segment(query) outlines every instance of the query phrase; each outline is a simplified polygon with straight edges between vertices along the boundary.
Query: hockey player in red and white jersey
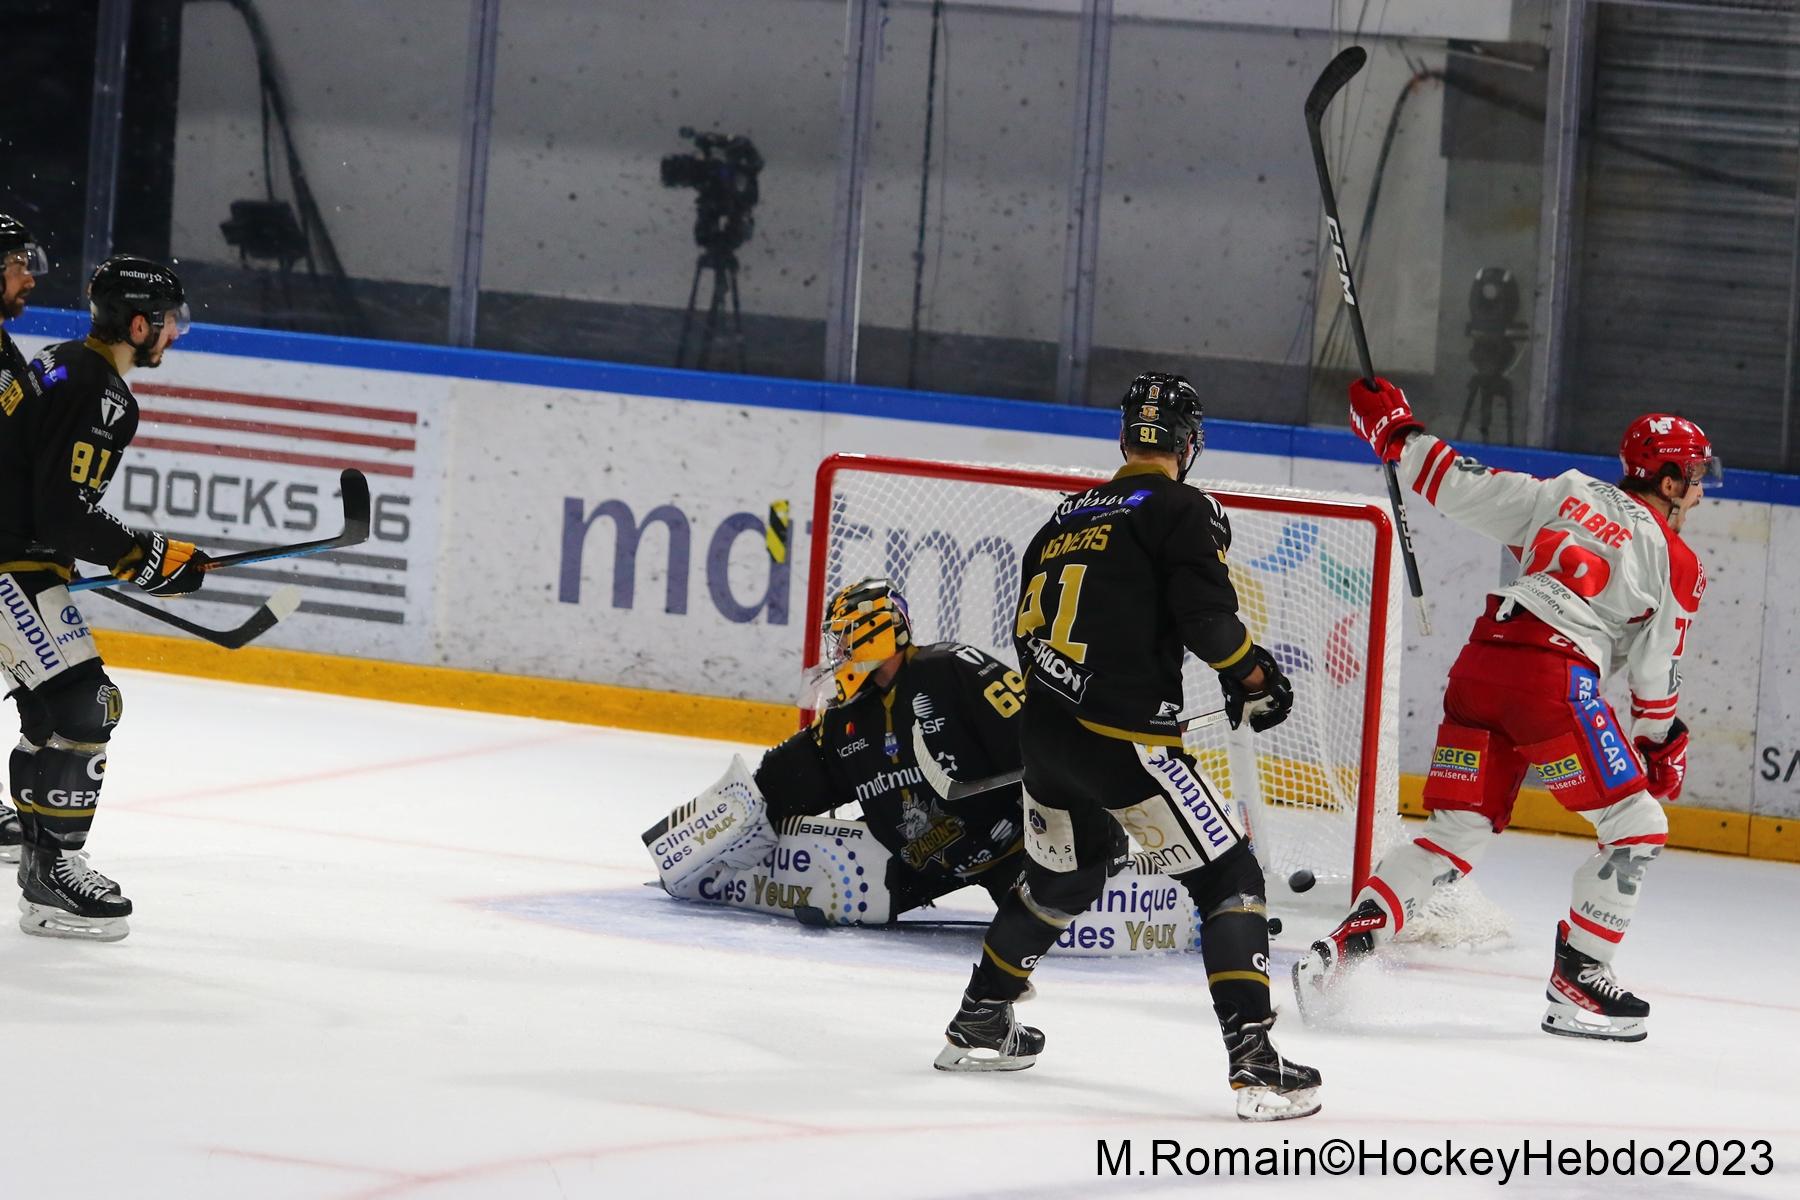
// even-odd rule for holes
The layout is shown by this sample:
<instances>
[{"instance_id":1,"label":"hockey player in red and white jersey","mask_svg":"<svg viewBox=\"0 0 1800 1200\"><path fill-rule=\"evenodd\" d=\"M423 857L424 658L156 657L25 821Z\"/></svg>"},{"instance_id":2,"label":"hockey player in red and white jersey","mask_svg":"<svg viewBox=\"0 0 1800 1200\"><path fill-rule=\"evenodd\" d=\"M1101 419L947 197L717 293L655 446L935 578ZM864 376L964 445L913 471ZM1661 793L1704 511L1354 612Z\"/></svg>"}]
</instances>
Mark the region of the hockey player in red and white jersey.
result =
<instances>
[{"instance_id":1,"label":"hockey player in red and white jersey","mask_svg":"<svg viewBox=\"0 0 1800 1200\"><path fill-rule=\"evenodd\" d=\"M1572 469L1550 480L1486 467L1425 432L1399 388L1381 379L1351 384L1352 425L1384 462L1396 462L1402 484L1453 520L1515 549L1522 567L1518 580L1493 592L1451 672L1437 742L1422 798L1429 818L1420 836L1384 854L1344 921L1295 965L1294 982L1302 1013L1321 1008L1344 967L1399 934L1434 887L1468 875L1507 822L1529 767L1561 804L1594 824L1599 847L1575 874L1568 917L1559 922L1543 1030L1556 1034L1635 1042L1644 1039L1649 1005L1619 985L1609 966L1631 922L1644 872L1666 842L1667 820L1660 803L1680 796L1689 734L1677 715L1681 657L1705 587L1702 565L1680 536L1687 515L1722 472L1703 431L1678 415L1648 414L1630 423L1619 448L1624 475L1615 486ZM1600 693L1602 681L1622 668L1632 694L1629 731Z\"/></svg>"}]
</instances>

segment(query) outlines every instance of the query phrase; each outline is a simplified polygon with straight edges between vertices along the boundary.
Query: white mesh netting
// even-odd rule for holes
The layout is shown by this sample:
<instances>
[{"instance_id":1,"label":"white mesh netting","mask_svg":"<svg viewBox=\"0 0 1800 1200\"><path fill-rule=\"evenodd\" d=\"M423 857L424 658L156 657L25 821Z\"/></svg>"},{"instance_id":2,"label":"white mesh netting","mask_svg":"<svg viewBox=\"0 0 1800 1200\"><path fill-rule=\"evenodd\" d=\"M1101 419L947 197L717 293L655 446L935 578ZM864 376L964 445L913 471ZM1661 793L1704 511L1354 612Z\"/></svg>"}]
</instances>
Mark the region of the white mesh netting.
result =
<instances>
[{"instance_id":1,"label":"white mesh netting","mask_svg":"<svg viewBox=\"0 0 1800 1200\"><path fill-rule=\"evenodd\" d=\"M1256 642L1270 649L1294 683L1295 711L1285 723L1259 736L1218 723L1189 735L1189 746L1209 776L1240 809L1270 880L1284 880L1303 867L1320 880L1319 900L1342 904L1361 845L1365 869L1400 836L1397 760L1401 574L1390 523L1380 503L1364 497L1197 480L1223 503L1232 523L1231 565L1242 616ZM906 596L919 643L954 639L1014 662L1011 635L1021 577L1020 555L1062 493L1081 490L1104 477L1083 469L906 462L838 455L822 464L808 599L815 605L847 583L869 575L890 577ZM1184 672L1185 712L1210 711L1222 705L1215 673L1190 656ZM1484 940L1486 932L1465 936L1453 922L1433 940Z\"/></svg>"}]
</instances>

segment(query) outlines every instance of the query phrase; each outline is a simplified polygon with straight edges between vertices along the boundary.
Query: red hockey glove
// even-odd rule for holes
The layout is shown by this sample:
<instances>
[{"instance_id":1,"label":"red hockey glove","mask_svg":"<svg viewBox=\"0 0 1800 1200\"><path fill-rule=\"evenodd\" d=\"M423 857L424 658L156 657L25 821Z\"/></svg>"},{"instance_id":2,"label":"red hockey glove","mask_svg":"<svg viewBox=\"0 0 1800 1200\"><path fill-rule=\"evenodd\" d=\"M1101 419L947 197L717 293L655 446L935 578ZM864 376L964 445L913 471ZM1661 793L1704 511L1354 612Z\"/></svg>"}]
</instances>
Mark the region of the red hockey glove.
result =
<instances>
[{"instance_id":1,"label":"red hockey glove","mask_svg":"<svg viewBox=\"0 0 1800 1200\"><path fill-rule=\"evenodd\" d=\"M1356 433L1367 441L1379 459L1384 462L1394 462L1400 459L1408 433L1424 430L1423 425L1415 419L1404 393L1385 379L1375 378L1371 387L1369 381L1359 379L1350 383L1351 426Z\"/></svg>"},{"instance_id":2,"label":"red hockey glove","mask_svg":"<svg viewBox=\"0 0 1800 1200\"><path fill-rule=\"evenodd\" d=\"M1681 793L1687 768L1688 729L1678 717L1672 722L1667 737L1660 743L1651 742L1648 738L1637 738L1635 744L1645 761L1648 778L1647 789L1653 797L1665 802L1674 802Z\"/></svg>"},{"instance_id":3,"label":"red hockey glove","mask_svg":"<svg viewBox=\"0 0 1800 1200\"><path fill-rule=\"evenodd\" d=\"M160 533L140 533L139 543L114 566L112 573L117 578L128 580L154 596L172 596L195 592L202 586L208 556L192 543L168 538Z\"/></svg>"}]
</instances>

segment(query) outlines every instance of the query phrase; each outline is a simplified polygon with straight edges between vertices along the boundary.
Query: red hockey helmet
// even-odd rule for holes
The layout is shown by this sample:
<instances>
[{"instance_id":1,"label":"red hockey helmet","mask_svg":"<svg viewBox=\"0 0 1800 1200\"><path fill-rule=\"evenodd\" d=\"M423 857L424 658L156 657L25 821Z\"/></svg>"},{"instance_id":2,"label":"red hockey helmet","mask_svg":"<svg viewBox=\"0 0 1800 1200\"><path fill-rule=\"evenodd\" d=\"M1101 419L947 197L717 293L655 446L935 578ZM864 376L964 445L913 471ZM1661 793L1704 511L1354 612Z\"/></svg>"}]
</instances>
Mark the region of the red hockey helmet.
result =
<instances>
[{"instance_id":1,"label":"red hockey helmet","mask_svg":"<svg viewBox=\"0 0 1800 1200\"><path fill-rule=\"evenodd\" d=\"M1720 487L1723 477L1722 464L1714 454L1707 436L1697 424L1680 416L1654 413L1641 416L1629 425L1621 441L1620 458L1626 477L1652 479L1663 473L1665 467L1673 467L1686 483L1703 483L1710 488Z\"/></svg>"}]
</instances>

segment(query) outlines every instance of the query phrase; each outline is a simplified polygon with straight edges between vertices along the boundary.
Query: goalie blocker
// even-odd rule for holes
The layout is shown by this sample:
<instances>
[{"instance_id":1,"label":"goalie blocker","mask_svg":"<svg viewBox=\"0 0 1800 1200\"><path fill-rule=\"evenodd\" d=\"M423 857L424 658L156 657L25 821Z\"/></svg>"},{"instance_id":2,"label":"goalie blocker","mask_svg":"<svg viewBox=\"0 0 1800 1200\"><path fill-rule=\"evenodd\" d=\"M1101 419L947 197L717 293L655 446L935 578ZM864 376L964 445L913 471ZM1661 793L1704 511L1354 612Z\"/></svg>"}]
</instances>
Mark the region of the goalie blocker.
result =
<instances>
[{"instance_id":1,"label":"goalie blocker","mask_svg":"<svg viewBox=\"0 0 1800 1200\"><path fill-rule=\"evenodd\" d=\"M891 853L873 838L865 822L820 816L795 817L772 825L763 799L743 758L737 756L717 783L646 831L642 838L656 865L661 885L671 896L794 917L798 908L817 909L836 925L880 926L899 916L887 882ZM1149 864L1122 857L1115 862L1099 901L1058 937L1058 953L1103 957L1190 950L1198 947L1198 918L1187 892Z\"/></svg>"}]
</instances>

